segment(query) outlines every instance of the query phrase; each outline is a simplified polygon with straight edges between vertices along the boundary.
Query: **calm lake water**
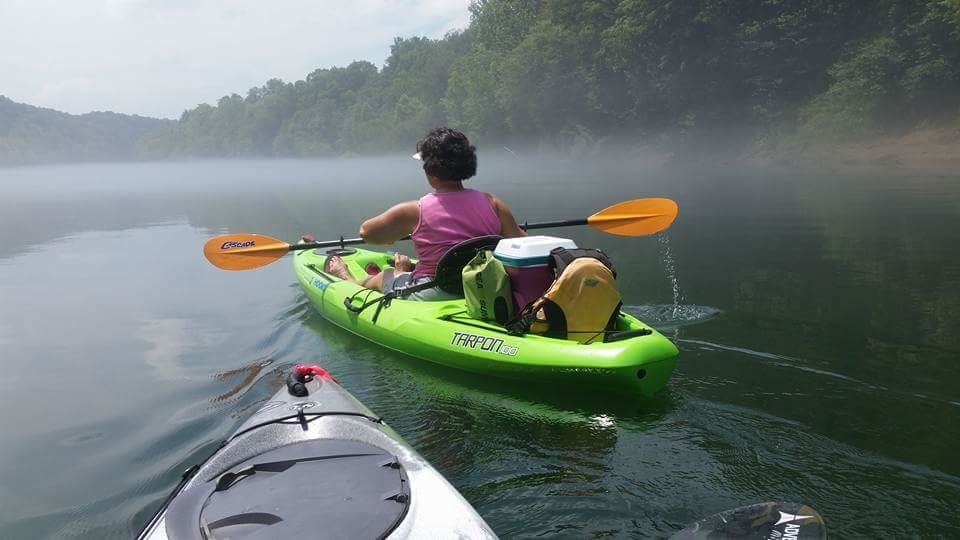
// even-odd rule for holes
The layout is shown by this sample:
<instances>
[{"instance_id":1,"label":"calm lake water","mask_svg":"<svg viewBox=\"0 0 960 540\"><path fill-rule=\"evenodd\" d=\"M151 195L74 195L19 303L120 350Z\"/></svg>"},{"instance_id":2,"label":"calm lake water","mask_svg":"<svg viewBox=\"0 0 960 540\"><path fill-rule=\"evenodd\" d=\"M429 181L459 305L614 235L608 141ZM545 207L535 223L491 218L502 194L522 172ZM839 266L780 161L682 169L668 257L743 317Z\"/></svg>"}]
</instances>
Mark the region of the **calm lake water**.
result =
<instances>
[{"instance_id":1,"label":"calm lake water","mask_svg":"<svg viewBox=\"0 0 960 540\"><path fill-rule=\"evenodd\" d=\"M417 164L406 156L334 161L264 161L91 165L0 170L0 538L128 538L138 530L188 466L200 460L281 385L281 372L296 362L320 363L429 459L503 537L664 536L707 514L762 500L796 500L818 508L835 537L960 536L960 252L960 177L806 177L711 171L666 172L634 163L571 162L504 155L502 159L483 156L475 187L500 194L522 221L582 217L621 199L665 195L680 202L681 215L666 236L623 239L580 228L552 231L613 255L627 309L665 332L682 350L677 369L666 391L648 401L499 381L429 365L372 345L326 323L310 308L286 260L252 272L223 272L208 265L200 252L206 238L224 231L257 232L291 240L311 231L319 240L354 234L362 218L427 189Z\"/></svg>"}]
</instances>

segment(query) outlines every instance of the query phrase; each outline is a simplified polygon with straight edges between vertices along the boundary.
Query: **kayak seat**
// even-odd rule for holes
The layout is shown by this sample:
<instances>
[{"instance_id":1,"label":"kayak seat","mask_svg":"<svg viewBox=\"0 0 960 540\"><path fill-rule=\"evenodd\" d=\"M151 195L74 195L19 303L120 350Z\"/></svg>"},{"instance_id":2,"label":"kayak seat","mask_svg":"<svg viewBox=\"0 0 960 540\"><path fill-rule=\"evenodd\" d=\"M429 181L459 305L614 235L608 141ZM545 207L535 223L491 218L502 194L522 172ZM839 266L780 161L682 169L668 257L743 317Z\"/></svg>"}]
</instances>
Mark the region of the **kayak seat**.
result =
<instances>
[{"instance_id":1,"label":"kayak seat","mask_svg":"<svg viewBox=\"0 0 960 540\"><path fill-rule=\"evenodd\" d=\"M480 251L493 250L502 238L498 235L487 235L466 240L457 244L451 248L443 255L438 263L434 286L446 292L460 296L464 295L462 276L463 270L476 255Z\"/></svg>"},{"instance_id":2,"label":"kayak seat","mask_svg":"<svg viewBox=\"0 0 960 540\"><path fill-rule=\"evenodd\" d=\"M437 287L452 295L463 296L462 270L475 257L478 251L494 249L502 237L498 235L487 235L466 240L457 244L448 250L438 262L436 275L434 279L414 285L393 290L378 298L365 302L360 305L355 305L352 297L344 297L344 305L348 310L359 314L370 306L378 305L372 321L376 323L380 312L384 307L388 307L391 301L397 298L401 299L415 292Z\"/></svg>"},{"instance_id":3,"label":"kayak seat","mask_svg":"<svg viewBox=\"0 0 960 540\"><path fill-rule=\"evenodd\" d=\"M502 237L498 235L489 235L468 239L453 246L438 261L436 274L432 280L395 290L387 295L393 294L392 298L403 298L415 292L436 287L447 293L458 296L463 296L464 292L463 288L462 275L463 270L479 251L490 250L494 249Z\"/></svg>"}]
</instances>

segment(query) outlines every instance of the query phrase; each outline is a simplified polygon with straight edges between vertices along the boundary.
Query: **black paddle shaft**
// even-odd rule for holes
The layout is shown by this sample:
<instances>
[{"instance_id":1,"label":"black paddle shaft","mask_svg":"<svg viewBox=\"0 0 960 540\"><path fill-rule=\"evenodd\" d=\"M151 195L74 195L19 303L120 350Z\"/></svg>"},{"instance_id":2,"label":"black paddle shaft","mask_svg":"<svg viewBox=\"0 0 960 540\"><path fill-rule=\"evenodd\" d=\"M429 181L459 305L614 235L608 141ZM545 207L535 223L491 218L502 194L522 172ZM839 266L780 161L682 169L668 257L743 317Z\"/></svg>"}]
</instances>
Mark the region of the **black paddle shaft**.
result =
<instances>
[{"instance_id":1,"label":"black paddle shaft","mask_svg":"<svg viewBox=\"0 0 960 540\"><path fill-rule=\"evenodd\" d=\"M583 219L577 219L553 221L534 223L525 223L519 227L524 230L549 228L588 225L588 219Z\"/></svg>"},{"instance_id":2,"label":"black paddle shaft","mask_svg":"<svg viewBox=\"0 0 960 540\"><path fill-rule=\"evenodd\" d=\"M290 251L295 251L331 247L345 247L349 245L359 245L367 242L362 238L352 238L346 239L342 237L338 240L333 240L295 244L290 246ZM570 220L564 220L533 223L525 223L520 226L521 229L526 230L585 225L589 223L587 219L574 219ZM409 235L398 240L407 240L411 238Z\"/></svg>"},{"instance_id":3,"label":"black paddle shaft","mask_svg":"<svg viewBox=\"0 0 960 540\"><path fill-rule=\"evenodd\" d=\"M339 240L332 240L317 242L312 242L295 244L290 246L290 251L308 250L311 249L331 247L344 247L350 245L357 245L367 243L363 238L353 238L345 239L341 237ZM399 240L405 240L411 237L407 236Z\"/></svg>"}]
</instances>

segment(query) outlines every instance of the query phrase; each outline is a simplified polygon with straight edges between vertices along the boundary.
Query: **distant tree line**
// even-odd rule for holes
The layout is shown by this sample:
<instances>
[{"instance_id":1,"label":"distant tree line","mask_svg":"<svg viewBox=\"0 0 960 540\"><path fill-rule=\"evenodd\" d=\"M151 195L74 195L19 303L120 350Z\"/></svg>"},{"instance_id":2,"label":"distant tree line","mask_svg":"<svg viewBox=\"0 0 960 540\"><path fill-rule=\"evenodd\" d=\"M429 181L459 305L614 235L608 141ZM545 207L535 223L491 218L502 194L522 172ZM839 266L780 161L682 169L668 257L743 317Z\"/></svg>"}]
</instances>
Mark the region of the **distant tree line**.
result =
<instances>
[{"instance_id":1,"label":"distant tree line","mask_svg":"<svg viewBox=\"0 0 960 540\"><path fill-rule=\"evenodd\" d=\"M52 162L133 160L141 157L138 142L149 133L154 133L175 122L132 115L127 115L110 112L94 112L81 115L72 115L57 111L18 103L0 95L0 165L14 165Z\"/></svg>"},{"instance_id":2,"label":"distant tree line","mask_svg":"<svg viewBox=\"0 0 960 540\"><path fill-rule=\"evenodd\" d=\"M470 7L470 27L439 39L397 38L382 69L366 61L313 72L293 84L274 79L244 95L233 94L184 112L180 119L139 139L137 152L141 157L322 156L406 149L429 127L444 124L456 126L478 140L537 147L588 148L610 141L657 143L788 136L842 139L900 132L927 121L955 120L960 112L960 0L475 0Z\"/></svg>"},{"instance_id":3,"label":"distant tree line","mask_svg":"<svg viewBox=\"0 0 960 540\"><path fill-rule=\"evenodd\" d=\"M454 124L478 139L566 148L611 139L678 141L743 133L760 138L773 132L843 138L898 132L924 121L955 117L960 110L960 0L683 0L479 0L472 3L470 27L440 39L396 39L382 71L367 62L356 62L344 68L319 69L293 84L271 79L265 86L187 111L171 129L145 142L145 150L155 156L313 156L408 148L429 126Z\"/></svg>"}]
</instances>

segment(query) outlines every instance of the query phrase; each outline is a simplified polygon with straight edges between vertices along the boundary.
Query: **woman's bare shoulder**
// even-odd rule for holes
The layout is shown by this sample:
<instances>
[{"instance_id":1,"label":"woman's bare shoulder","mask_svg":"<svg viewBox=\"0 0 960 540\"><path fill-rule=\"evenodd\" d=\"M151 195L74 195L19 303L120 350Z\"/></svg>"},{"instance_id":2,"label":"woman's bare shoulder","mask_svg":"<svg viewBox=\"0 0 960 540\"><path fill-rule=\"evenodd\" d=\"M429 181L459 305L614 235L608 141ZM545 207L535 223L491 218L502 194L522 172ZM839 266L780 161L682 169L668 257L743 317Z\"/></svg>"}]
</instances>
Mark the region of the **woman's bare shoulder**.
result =
<instances>
[{"instance_id":1,"label":"woman's bare shoulder","mask_svg":"<svg viewBox=\"0 0 960 540\"><path fill-rule=\"evenodd\" d=\"M492 193L484 192L484 194L487 198L491 205L496 209L502 208L506 206L501 199Z\"/></svg>"},{"instance_id":2,"label":"woman's bare shoulder","mask_svg":"<svg viewBox=\"0 0 960 540\"><path fill-rule=\"evenodd\" d=\"M405 201L397 204L389 210L400 213L409 214L419 214L419 200L411 200L409 201Z\"/></svg>"},{"instance_id":3,"label":"woman's bare shoulder","mask_svg":"<svg viewBox=\"0 0 960 540\"><path fill-rule=\"evenodd\" d=\"M519 226L509 207L500 199L496 195L489 193L485 193L490 203L501 223L501 236L508 238L526 236L526 233Z\"/></svg>"},{"instance_id":4,"label":"woman's bare shoulder","mask_svg":"<svg viewBox=\"0 0 960 540\"><path fill-rule=\"evenodd\" d=\"M379 215L362 222L360 229L360 236L372 243L381 244L389 244L411 233L419 221L419 202L414 200L400 203L395 205Z\"/></svg>"}]
</instances>

